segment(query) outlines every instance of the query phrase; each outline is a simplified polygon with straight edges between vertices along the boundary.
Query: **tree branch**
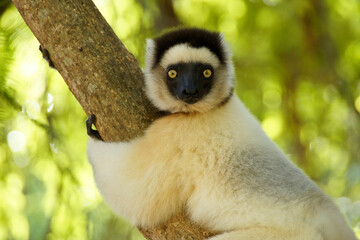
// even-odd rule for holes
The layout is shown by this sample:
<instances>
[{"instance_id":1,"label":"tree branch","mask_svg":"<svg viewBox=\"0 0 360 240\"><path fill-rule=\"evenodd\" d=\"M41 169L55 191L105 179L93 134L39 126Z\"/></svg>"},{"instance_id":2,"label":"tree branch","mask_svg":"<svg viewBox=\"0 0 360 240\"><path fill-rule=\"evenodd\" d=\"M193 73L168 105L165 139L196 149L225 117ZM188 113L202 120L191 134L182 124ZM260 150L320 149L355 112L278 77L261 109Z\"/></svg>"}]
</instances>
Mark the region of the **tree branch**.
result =
<instances>
[{"instance_id":1,"label":"tree branch","mask_svg":"<svg viewBox=\"0 0 360 240\"><path fill-rule=\"evenodd\" d=\"M47 49L56 68L62 76L72 92L87 114L95 114L97 118L97 128L105 141L126 141L142 134L152 121L160 116L158 112L151 104L145 95L144 90L143 74L132 54L128 52L92 2L87 0L70 0L66 1L50 0L35 1L31 0L13 0L13 2L29 27L39 41L43 48ZM151 239L201 239L212 234L200 228L190 221L183 212L175 216L162 226L156 228L140 229L146 238Z\"/></svg>"},{"instance_id":2,"label":"tree branch","mask_svg":"<svg viewBox=\"0 0 360 240\"><path fill-rule=\"evenodd\" d=\"M15 0L14 3L27 24L39 41L43 48L47 49L56 68L62 76L72 92L88 115L93 112L99 121L97 126L104 139L109 141L128 140L137 136L158 116L156 109L149 103L144 93L143 75L133 55L128 52L92 2L84 0L68 1L58 1L54 0L34 1L29 0L23 1Z\"/></svg>"}]
</instances>

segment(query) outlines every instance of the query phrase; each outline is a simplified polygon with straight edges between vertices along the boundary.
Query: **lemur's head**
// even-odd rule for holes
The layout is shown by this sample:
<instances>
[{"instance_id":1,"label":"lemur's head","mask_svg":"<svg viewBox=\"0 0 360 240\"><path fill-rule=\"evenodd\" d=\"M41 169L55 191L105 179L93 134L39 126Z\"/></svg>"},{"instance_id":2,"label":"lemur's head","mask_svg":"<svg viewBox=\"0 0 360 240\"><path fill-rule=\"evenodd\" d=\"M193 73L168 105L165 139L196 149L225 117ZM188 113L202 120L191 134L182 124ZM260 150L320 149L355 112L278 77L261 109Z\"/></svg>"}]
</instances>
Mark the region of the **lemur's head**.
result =
<instances>
[{"instance_id":1,"label":"lemur's head","mask_svg":"<svg viewBox=\"0 0 360 240\"><path fill-rule=\"evenodd\" d=\"M233 79L234 71L229 50L221 34L216 32L211 32L201 29L191 28L171 31L157 38L147 41L145 81L147 95L156 107L163 111L176 112L205 112L223 104L232 96L233 88Z\"/></svg>"}]
</instances>

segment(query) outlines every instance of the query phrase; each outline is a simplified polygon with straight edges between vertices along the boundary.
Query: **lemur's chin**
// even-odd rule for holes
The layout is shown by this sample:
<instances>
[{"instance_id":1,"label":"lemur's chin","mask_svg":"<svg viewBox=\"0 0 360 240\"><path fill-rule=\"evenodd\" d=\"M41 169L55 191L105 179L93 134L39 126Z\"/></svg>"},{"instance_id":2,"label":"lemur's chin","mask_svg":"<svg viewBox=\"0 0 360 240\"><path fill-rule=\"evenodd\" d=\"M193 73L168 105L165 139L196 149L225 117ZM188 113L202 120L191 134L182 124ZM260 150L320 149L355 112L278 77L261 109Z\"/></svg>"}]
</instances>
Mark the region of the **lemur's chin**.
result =
<instances>
[{"instance_id":1,"label":"lemur's chin","mask_svg":"<svg viewBox=\"0 0 360 240\"><path fill-rule=\"evenodd\" d=\"M199 103L199 99L189 99L187 100L181 100L184 104L188 105L192 105L197 103L198 101Z\"/></svg>"}]
</instances>

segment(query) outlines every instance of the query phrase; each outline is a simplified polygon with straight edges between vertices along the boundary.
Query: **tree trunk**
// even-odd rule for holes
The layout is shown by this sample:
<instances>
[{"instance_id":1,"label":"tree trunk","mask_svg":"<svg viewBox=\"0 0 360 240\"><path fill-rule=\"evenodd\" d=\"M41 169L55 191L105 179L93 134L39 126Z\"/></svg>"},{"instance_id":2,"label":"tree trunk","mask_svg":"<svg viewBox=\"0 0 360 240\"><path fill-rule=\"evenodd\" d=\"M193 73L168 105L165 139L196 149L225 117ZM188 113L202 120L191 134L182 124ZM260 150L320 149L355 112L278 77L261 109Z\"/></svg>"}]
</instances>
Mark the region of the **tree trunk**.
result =
<instances>
[{"instance_id":1,"label":"tree trunk","mask_svg":"<svg viewBox=\"0 0 360 240\"><path fill-rule=\"evenodd\" d=\"M55 66L87 114L94 114L98 117L96 126L105 141L126 141L142 134L152 121L160 116L158 112L147 99L144 92L143 74L132 54L128 52L92 2L87 0L69 0L65 1L53 0L12 0L27 24L41 44L42 48L47 49ZM162 226L154 228L139 228L147 239L203 239L214 234L206 231L191 222L183 211L172 218Z\"/></svg>"}]
</instances>

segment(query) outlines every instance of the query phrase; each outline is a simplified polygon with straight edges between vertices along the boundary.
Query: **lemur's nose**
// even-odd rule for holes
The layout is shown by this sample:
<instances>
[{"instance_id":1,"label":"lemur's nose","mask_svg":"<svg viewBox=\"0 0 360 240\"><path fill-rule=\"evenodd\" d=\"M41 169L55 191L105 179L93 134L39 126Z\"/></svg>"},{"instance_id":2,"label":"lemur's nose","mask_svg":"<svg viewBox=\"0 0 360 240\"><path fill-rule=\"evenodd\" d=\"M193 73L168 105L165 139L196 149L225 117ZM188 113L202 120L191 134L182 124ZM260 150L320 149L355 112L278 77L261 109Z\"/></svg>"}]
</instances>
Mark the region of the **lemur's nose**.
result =
<instances>
[{"instance_id":1,"label":"lemur's nose","mask_svg":"<svg viewBox=\"0 0 360 240\"><path fill-rule=\"evenodd\" d=\"M199 96L199 90L197 89L186 89L188 88L184 89L182 93L183 97L188 98L198 98Z\"/></svg>"},{"instance_id":2,"label":"lemur's nose","mask_svg":"<svg viewBox=\"0 0 360 240\"><path fill-rule=\"evenodd\" d=\"M190 89L186 88L182 91L181 95L181 99L185 102L189 104L191 104L196 103L199 99L199 90L197 89Z\"/></svg>"}]
</instances>

